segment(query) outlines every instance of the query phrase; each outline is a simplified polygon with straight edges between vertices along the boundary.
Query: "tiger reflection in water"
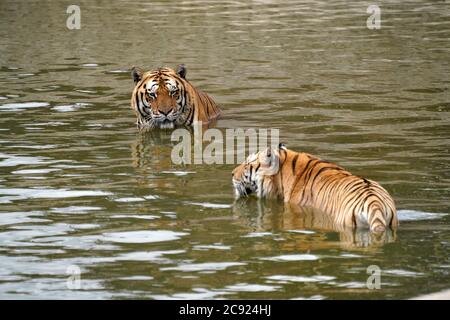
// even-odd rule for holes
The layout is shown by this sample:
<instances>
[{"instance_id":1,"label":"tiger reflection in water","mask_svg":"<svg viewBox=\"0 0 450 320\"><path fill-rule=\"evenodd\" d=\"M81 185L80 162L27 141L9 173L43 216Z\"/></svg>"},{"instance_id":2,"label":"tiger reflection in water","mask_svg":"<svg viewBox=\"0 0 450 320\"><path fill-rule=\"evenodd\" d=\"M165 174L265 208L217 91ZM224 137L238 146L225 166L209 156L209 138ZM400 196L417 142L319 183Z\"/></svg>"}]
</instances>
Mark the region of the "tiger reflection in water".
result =
<instances>
[{"instance_id":1,"label":"tiger reflection in water","mask_svg":"<svg viewBox=\"0 0 450 320\"><path fill-rule=\"evenodd\" d=\"M151 190L153 189L166 190L174 189L187 183L183 177L177 177L169 173L177 171L174 166L171 160L171 153L172 149L171 134L171 130L141 130L136 133L135 139L131 144L131 155L132 165L135 169L137 173L138 184L143 185Z\"/></svg>"},{"instance_id":2,"label":"tiger reflection in water","mask_svg":"<svg viewBox=\"0 0 450 320\"><path fill-rule=\"evenodd\" d=\"M239 220L241 224L247 225L252 232L265 232L282 233L287 232L290 239L298 239L298 241L282 241L280 244L284 250L309 250L339 248L357 250L372 250L381 247L385 244L394 242L396 239L396 230L388 229L381 233L372 233L369 229L348 227L338 224L331 218L329 214L323 213L319 209L302 207L287 203L262 199L250 198L239 198L234 202L233 209L233 213L234 219ZM338 241L333 240L333 232L338 235Z\"/></svg>"}]
</instances>

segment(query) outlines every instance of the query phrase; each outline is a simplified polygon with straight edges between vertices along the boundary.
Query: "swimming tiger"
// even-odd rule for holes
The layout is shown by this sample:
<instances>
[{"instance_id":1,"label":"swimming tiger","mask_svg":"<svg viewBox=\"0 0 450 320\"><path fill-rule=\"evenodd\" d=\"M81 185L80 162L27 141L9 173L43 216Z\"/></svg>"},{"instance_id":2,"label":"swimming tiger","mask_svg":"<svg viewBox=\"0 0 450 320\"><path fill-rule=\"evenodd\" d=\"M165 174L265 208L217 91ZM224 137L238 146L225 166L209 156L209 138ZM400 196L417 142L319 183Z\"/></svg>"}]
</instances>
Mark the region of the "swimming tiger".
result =
<instances>
[{"instance_id":1,"label":"swimming tiger","mask_svg":"<svg viewBox=\"0 0 450 320\"><path fill-rule=\"evenodd\" d=\"M132 67L132 75L135 85L132 95L131 101L131 105L136 114L138 127L161 128L174 128L175 126L190 125L197 122L208 123L219 116L221 111L218 105L206 94L195 88L186 78L187 71L184 65L180 65L176 71L170 68L160 68L156 70L144 72L136 67Z\"/></svg>"},{"instance_id":2,"label":"swimming tiger","mask_svg":"<svg viewBox=\"0 0 450 320\"><path fill-rule=\"evenodd\" d=\"M304 207L313 207L331 215L337 225L359 227L369 227L372 232L382 232L389 227L398 227L398 220L394 201L387 191L377 182L356 176L333 163L325 161L306 153L298 153L288 149L281 143L278 149L268 149L249 155L246 161L234 169L232 173L232 180L237 198L253 194L260 198L280 198L287 202Z\"/></svg>"}]
</instances>

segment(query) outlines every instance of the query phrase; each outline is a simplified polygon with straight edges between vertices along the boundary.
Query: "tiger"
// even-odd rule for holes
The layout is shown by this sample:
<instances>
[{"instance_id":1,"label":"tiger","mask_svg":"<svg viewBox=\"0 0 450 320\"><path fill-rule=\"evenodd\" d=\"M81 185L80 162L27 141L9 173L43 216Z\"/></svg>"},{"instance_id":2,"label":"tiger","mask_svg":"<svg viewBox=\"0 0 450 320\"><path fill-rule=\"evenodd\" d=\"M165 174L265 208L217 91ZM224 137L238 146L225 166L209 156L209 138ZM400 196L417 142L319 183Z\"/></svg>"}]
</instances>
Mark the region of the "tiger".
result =
<instances>
[{"instance_id":1,"label":"tiger","mask_svg":"<svg viewBox=\"0 0 450 320\"><path fill-rule=\"evenodd\" d=\"M247 159L232 171L232 181L236 198L244 197L254 194L259 198L281 198L285 203L294 204L299 206L317 208L330 216L338 226L369 228L371 232L378 233L384 232L388 228L395 228L399 225L394 200L384 188L378 183L352 174L336 164L326 161L307 153L300 153L287 149L284 144L280 144L278 148L273 149L269 148L249 155Z\"/></svg>"},{"instance_id":2,"label":"tiger","mask_svg":"<svg viewBox=\"0 0 450 320\"><path fill-rule=\"evenodd\" d=\"M177 71L166 67L159 68L155 70L144 72L137 67L133 67L131 73L135 85L131 99L131 106L137 117L137 126L151 128L173 128L177 126L189 126L195 123L207 124L221 115L221 109L207 94L202 92L193 86L186 78L187 70L183 64L178 66Z\"/></svg>"}]
</instances>

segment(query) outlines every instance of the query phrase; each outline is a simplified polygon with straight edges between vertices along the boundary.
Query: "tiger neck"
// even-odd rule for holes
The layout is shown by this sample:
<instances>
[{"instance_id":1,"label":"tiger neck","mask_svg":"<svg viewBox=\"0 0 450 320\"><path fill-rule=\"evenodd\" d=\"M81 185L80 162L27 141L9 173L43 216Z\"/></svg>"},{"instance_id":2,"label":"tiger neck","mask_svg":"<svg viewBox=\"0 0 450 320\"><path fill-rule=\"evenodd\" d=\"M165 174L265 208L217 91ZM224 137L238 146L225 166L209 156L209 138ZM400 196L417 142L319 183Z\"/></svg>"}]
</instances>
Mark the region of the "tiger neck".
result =
<instances>
[{"instance_id":1,"label":"tiger neck","mask_svg":"<svg viewBox=\"0 0 450 320\"><path fill-rule=\"evenodd\" d=\"M280 184L279 173L275 174L277 175L269 176L263 176L262 178L258 179L258 192L257 194L259 198L283 198L282 188L282 184Z\"/></svg>"},{"instance_id":2,"label":"tiger neck","mask_svg":"<svg viewBox=\"0 0 450 320\"><path fill-rule=\"evenodd\" d=\"M283 166L285 165L285 161L287 157L287 151L283 150L279 150L279 170L275 175L267 176L262 177L259 182L258 196L261 198L277 198L285 200L285 187L283 184Z\"/></svg>"}]
</instances>

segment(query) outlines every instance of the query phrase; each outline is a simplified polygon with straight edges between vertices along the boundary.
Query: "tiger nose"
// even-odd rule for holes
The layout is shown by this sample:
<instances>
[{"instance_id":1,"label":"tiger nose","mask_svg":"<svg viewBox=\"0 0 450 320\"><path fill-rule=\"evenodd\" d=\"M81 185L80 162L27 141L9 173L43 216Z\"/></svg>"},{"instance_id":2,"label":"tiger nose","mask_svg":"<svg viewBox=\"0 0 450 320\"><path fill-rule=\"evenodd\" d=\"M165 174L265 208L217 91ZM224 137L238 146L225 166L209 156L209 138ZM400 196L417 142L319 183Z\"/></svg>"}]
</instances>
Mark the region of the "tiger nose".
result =
<instances>
[{"instance_id":1,"label":"tiger nose","mask_svg":"<svg viewBox=\"0 0 450 320\"><path fill-rule=\"evenodd\" d=\"M165 116L167 116L172 110L173 109L169 109L169 110L165 112L161 110L159 112Z\"/></svg>"}]
</instances>

